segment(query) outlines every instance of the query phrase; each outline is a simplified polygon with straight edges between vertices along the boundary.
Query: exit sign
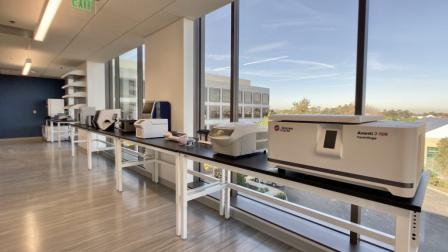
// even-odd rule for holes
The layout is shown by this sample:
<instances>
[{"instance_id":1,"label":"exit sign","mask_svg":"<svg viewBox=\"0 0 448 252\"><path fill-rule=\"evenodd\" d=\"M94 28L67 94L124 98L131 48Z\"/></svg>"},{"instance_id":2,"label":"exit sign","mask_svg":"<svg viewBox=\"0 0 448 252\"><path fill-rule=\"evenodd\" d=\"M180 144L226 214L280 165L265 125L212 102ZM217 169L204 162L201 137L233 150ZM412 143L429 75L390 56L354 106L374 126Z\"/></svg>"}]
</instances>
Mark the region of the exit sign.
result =
<instances>
[{"instance_id":1,"label":"exit sign","mask_svg":"<svg viewBox=\"0 0 448 252\"><path fill-rule=\"evenodd\" d=\"M90 12L92 10L93 4L93 0L72 0L72 7L78 9L88 11Z\"/></svg>"}]
</instances>

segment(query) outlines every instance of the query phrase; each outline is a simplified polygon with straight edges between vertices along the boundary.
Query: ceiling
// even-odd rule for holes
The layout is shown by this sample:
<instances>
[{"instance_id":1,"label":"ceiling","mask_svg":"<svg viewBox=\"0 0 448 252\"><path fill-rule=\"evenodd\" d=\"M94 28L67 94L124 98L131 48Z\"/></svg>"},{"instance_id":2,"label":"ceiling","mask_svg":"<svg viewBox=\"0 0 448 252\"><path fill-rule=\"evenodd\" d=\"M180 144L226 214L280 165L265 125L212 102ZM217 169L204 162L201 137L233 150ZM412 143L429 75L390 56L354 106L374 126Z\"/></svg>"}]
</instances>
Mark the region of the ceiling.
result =
<instances>
[{"instance_id":1,"label":"ceiling","mask_svg":"<svg viewBox=\"0 0 448 252\"><path fill-rule=\"evenodd\" d=\"M90 12L82 11L72 8L70 0L63 1L43 42L34 41L24 36L15 35L0 29L0 73L7 74L20 74L26 58L31 57L33 63L30 75L44 77L58 77L82 64L86 60L103 62L144 43L144 38L183 17L194 19L212 11L230 2L232 0L95 0L94 10ZM0 26L7 26L31 32L36 28L46 0L0 0ZM26 49L30 44L30 50ZM10 23L11 19L14 23Z\"/></svg>"}]
</instances>

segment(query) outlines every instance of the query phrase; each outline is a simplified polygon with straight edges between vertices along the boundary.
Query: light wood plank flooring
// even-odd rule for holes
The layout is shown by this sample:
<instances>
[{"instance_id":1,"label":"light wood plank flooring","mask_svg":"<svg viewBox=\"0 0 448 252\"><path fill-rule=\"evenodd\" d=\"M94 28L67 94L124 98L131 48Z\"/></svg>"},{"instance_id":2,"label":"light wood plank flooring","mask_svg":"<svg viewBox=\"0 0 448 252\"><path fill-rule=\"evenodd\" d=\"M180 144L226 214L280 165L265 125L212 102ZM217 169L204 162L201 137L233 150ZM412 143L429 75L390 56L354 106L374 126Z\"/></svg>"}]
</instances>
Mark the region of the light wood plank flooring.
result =
<instances>
[{"instance_id":1,"label":"light wood plank flooring","mask_svg":"<svg viewBox=\"0 0 448 252\"><path fill-rule=\"evenodd\" d=\"M175 215L174 192L162 186L153 184L150 180L130 171L125 171L124 182L124 192L120 194L114 190L115 185L114 178L113 162L100 157L94 157L92 171L87 171L85 154L79 150L76 159L70 156L69 144L63 144L60 150L56 144L44 143L40 141L28 141L26 142L0 142L0 251L7 251L195 251L296 251L286 245L235 220L224 221L215 210L194 202L189 205L189 238L186 242L175 236Z\"/></svg>"}]
</instances>

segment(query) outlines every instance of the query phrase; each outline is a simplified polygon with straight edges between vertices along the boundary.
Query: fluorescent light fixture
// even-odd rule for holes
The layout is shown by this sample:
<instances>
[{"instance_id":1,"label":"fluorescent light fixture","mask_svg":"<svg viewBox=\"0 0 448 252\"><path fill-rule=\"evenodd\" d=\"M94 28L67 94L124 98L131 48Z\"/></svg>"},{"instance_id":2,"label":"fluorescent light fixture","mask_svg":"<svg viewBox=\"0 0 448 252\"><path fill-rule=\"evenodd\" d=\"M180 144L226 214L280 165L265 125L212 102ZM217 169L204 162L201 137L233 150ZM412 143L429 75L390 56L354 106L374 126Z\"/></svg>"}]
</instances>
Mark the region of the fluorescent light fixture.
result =
<instances>
[{"instance_id":1,"label":"fluorescent light fixture","mask_svg":"<svg viewBox=\"0 0 448 252\"><path fill-rule=\"evenodd\" d=\"M31 69L32 62L30 58L27 58L24 65L22 72L22 75L28 75Z\"/></svg>"},{"instance_id":2,"label":"fluorescent light fixture","mask_svg":"<svg viewBox=\"0 0 448 252\"><path fill-rule=\"evenodd\" d=\"M39 24L34 35L34 40L41 41L43 41L53 20L60 5L62 1L63 0L48 0L44 11L42 16L41 17Z\"/></svg>"}]
</instances>

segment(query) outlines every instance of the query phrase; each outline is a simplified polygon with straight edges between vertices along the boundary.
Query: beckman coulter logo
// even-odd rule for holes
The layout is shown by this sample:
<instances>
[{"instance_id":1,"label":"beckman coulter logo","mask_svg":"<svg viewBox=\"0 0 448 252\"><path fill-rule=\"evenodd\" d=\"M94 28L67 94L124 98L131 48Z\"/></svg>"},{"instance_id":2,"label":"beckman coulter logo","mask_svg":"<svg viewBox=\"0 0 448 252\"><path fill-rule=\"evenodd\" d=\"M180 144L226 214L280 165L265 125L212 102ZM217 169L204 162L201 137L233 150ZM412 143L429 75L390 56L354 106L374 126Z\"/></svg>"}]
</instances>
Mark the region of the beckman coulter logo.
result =
<instances>
[{"instance_id":1,"label":"beckman coulter logo","mask_svg":"<svg viewBox=\"0 0 448 252\"><path fill-rule=\"evenodd\" d=\"M294 129L293 128L289 127L280 127L279 125L275 125L274 128L275 131L286 132L290 132Z\"/></svg>"}]
</instances>

